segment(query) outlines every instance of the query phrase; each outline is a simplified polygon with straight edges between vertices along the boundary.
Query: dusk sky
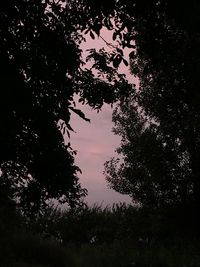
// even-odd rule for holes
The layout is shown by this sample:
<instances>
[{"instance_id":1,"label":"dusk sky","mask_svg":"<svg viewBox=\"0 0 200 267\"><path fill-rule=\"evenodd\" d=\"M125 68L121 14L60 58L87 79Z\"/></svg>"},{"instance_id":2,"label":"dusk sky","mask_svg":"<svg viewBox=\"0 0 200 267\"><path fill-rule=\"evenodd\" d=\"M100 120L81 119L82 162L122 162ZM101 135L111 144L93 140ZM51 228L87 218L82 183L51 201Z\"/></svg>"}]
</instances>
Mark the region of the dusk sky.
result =
<instances>
[{"instance_id":1,"label":"dusk sky","mask_svg":"<svg viewBox=\"0 0 200 267\"><path fill-rule=\"evenodd\" d=\"M79 107L91 121L91 123L86 122L79 117L75 115L72 116L71 123L72 128L74 129L76 133L71 132L71 139L70 141L72 146L78 153L75 158L76 160L76 164L82 169L82 174L79 175L82 186L88 189L88 196L86 200L89 204L98 203L104 206L119 202L123 202L130 203L131 201L130 197L118 193L113 190L109 189L104 177L103 173L105 161L109 160L112 156L116 155L115 150L120 144L120 137L113 134L111 129L114 125L112 122L112 108L108 105L104 105L102 109L99 113L88 106L77 105L78 109ZM105 47L105 49L109 49L105 44L103 40L99 38L93 40L87 35L87 42L83 43L82 48L85 51L90 48L98 48ZM103 30L100 35L108 42L112 43L112 34L106 30ZM129 80L133 80L127 68L121 66L119 71L126 74ZM129 51L125 51L125 55L127 55Z\"/></svg>"},{"instance_id":2,"label":"dusk sky","mask_svg":"<svg viewBox=\"0 0 200 267\"><path fill-rule=\"evenodd\" d=\"M90 108L85 106L80 108L85 112L87 117L91 119L91 123L84 121L74 114L73 116L71 124L76 133L71 133L71 143L73 148L79 152L76 156L76 162L83 172L81 176L80 174L80 179L82 186L88 189L88 196L86 200L91 204L98 202L99 204L106 205L111 204L115 202L130 202L130 198L126 196L118 194L114 190L108 189L103 173L104 165L105 161L109 159L113 155L115 150L120 143L120 138L114 135L111 130L113 126L111 117L112 115L112 110L110 106L106 105L102 108L102 111L98 113Z\"/></svg>"}]
</instances>

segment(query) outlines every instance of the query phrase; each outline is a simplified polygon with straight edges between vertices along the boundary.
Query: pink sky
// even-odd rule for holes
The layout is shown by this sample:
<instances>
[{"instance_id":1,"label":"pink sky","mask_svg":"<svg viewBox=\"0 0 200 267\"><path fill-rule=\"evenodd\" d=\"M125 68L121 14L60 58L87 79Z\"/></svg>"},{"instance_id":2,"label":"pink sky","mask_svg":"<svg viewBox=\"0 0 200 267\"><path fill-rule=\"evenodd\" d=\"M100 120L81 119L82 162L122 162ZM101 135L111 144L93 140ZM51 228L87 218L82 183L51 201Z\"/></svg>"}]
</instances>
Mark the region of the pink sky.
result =
<instances>
[{"instance_id":1,"label":"pink sky","mask_svg":"<svg viewBox=\"0 0 200 267\"><path fill-rule=\"evenodd\" d=\"M112 113L111 106L105 105L102 110L102 111L98 113L89 107L85 106L80 107L85 113L87 117L91 119L91 123L82 120L82 119L75 115L72 116L71 124L76 133L71 133L71 144L74 149L78 151L78 154L76 156L76 164L80 167L82 171L82 175L80 175L80 179L82 186L88 189L88 196L85 200L90 204L97 203L101 204L101 203L105 206L113 203L120 202L125 202L130 203L130 197L122 195L108 188L105 178L103 174L105 160L109 160L111 156L115 155L114 151L120 143L120 138L112 133L113 124L111 119Z\"/></svg>"},{"instance_id":2,"label":"pink sky","mask_svg":"<svg viewBox=\"0 0 200 267\"><path fill-rule=\"evenodd\" d=\"M131 199L127 196L119 194L113 190L109 189L104 177L103 173L105 161L109 160L112 156L116 155L115 150L120 144L120 137L113 134L112 129L113 125L112 120L112 108L108 105L104 105L102 109L99 113L87 106L83 106L77 103L77 107L81 109L85 114L87 118L90 118L91 122L90 124L74 114L71 120L71 126L77 133L71 133L71 139L70 141L72 146L78 153L75 158L76 160L76 164L82 169L82 175L80 175L80 181L83 187L88 188L88 196L86 200L89 204L98 203L106 206L118 202L123 202L130 203ZM87 42L83 43L81 47L83 51L85 51L90 48L96 48L98 49L104 47L109 50L105 45L105 43L101 38L92 39L87 34ZM108 42L112 43L112 33L104 28L101 32L101 36ZM129 81L134 80L134 79L130 74L127 67L121 66L119 71L126 74ZM130 51L129 50L125 52L126 57ZM82 55L85 56L86 52Z\"/></svg>"}]
</instances>

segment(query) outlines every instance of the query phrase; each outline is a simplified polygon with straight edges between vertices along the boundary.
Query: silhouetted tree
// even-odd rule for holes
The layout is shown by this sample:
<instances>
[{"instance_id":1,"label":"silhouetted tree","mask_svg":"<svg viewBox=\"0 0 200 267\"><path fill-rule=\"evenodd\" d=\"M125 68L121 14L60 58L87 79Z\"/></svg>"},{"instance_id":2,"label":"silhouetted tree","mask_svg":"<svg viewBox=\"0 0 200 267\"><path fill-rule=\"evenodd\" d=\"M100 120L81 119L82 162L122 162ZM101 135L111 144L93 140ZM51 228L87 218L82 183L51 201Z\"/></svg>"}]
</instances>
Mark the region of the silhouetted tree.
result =
<instances>
[{"instance_id":1,"label":"silhouetted tree","mask_svg":"<svg viewBox=\"0 0 200 267\"><path fill-rule=\"evenodd\" d=\"M139 78L139 87L134 89L128 101L121 101L113 115L115 126L114 132L122 137L121 147L116 150L121 155L120 159L112 159L106 163L106 177L110 186L119 192L128 194L136 201L145 205L151 205L160 206L179 203L183 204L192 203L199 207L200 203L200 123L200 95L199 91L200 81L200 61L199 16L200 8L197 0L188 3L164 1L117 1L117 6L122 8L118 10L119 17L125 30L123 34L121 28L118 32L119 42L123 45L134 49L130 52L130 67L133 74Z\"/></svg>"},{"instance_id":2,"label":"silhouetted tree","mask_svg":"<svg viewBox=\"0 0 200 267\"><path fill-rule=\"evenodd\" d=\"M89 104L94 108L101 108L104 102L111 103L117 99L121 84L116 76L114 69L109 69L109 75L113 77L113 83L107 84L105 80L94 77L92 71L82 67L83 63L79 46L84 39L80 32L85 28L87 17L80 18L77 14L78 6L69 1L32 0L12 1L8 0L3 2L0 9L0 60L1 64L0 83L1 87L0 96L1 101L0 112L1 131L0 136L0 163L2 183L10 185L9 197L16 200L25 211L31 211L38 210L48 199L55 198L67 203L71 206L77 205L86 194L86 189L81 189L77 175L79 169L74 163L74 152L70 145L64 143L63 134L68 133L72 129L69 122L72 111L87 121L81 110L76 109L73 100L74 94L79 94L80 102ZM92 59L92 54L88 60ZM121 77L121 81L125 78Z\"/></svg>"}]
</instances>

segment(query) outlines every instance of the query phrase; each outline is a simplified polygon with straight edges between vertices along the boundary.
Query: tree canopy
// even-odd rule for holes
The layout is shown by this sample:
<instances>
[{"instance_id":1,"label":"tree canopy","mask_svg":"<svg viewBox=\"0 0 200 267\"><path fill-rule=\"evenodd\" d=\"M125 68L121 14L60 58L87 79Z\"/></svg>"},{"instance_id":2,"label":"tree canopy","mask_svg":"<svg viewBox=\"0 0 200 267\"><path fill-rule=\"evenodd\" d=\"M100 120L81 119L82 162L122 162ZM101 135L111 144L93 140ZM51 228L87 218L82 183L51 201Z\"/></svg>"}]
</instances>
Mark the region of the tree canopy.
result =
<instances>
[{"instance_id":1,"label":"tree canopy","mask_svg":"<svg viewBox=\"0 0 200 267\"><path fill-rule=\"evenodd\" d=\"M49 199L55 198L68 203L72 206L77 205L86 194L86 189L81 189L77 175L79 169L74 163L74 152L69 143L64 142L63 133L70 135L69 131L73 130L70 125L70 116L73 111L87 121L83 112L75 107L73 98L75 94L79 94L79 101L90 105L94 108L100 109L104 102L111 104L118 99L123 86L126 82L123 76L119 77L114 68L106 69L102 75L111 77L112 82L108 83L101 77L96 77L91 70L83 67L82 52L79 45L84 39L84 35L80 33L85 29L88 18L77 16L78 8L73 1L52 1L33 0L11 1L3 2L0 9L0 58L1 66L0 83L1 87L0 96L1 100L0 113L1 130L0 135L0 144L1 152L0 156L1 184L2 188L7 188L7 195L19 203L24 211L37 210ZM96 61L93 50L88 59Z\"/></svg>"},{"instance_id":2,"label":"tree canopy","mask_svg":"<svg viewBox=\"0 0 200 267\"><path fill-rule=\"evenodd\" d=\"M200 148L200 123L199 87L200 83L199 76L200 41L199 36L199 5L197 1L185 3L166 1L134 1L116 1L120 8L119 15L126 28L126 33L119 32L119 42L126 47L125 39L129 37L135 43L135 47L130 54L130 67L133 74L139 78L139 87L134 89L128 100L120 103L113 114L113 120L115 124L114 132L122 137L121 145L117 150L123 160L121 164L119 159L114 158L107 162L105 173L110 186L119 192L128 194L136 201L144 205L160 206L179 203L183 204L190 203L200 206L200 166L199 162Z\"/></svg>"},{"instance_id":3,"label":"tree canopy","mask_svg":"<svg viewBox=\"0 0 200 267\"><path fill-rule=\"evenodd\" d=\"M128 193L139 203L160 205L179 202L184 203L193 201L200 204L199 155L199 130L199 96L198 87L200 82L198 73L199 69L199 3L194 0L189 4L177 2L152 0L147 2L139 0L127 1L122 0L102 1L80 1L74 0L66 1L16 0L2 3L0 17L1 22L0 33L0 55L2 67L0 78L1 86L1 106L0 117L2 128L0 136L1 156L1 186L7 185L8 194L19 201L21 205L37 208L48 199L55 198L66 201L73 206L87 193L81 189L77 176L79 169L74 163L74 152L70 144L64 144L63 135L71 130L70 115L72 111L87 121L81 110L76 108L73 99L74 94L78 94L80 102L87 104L96 109L100 109L104 102L110 104L120 100L113 117L116 126L115 133L122 135L122 143L118 151L124 161L121 165L114 159L106 163L107 179L112 187L122 193ZM94 62L89 70L84 64L80 45L88 33L92 39L100 37L102 28L110 29L115 45L104 42L113 49L109 53L102 49L98 51L94 48L90 49L86 61ZM118 74L117 69L121 63L128 65L123 54L123 48L130 48L130 67L132 74L139 79L139 88L126 82L125 75Z\"/></svg>"}]
</instances>

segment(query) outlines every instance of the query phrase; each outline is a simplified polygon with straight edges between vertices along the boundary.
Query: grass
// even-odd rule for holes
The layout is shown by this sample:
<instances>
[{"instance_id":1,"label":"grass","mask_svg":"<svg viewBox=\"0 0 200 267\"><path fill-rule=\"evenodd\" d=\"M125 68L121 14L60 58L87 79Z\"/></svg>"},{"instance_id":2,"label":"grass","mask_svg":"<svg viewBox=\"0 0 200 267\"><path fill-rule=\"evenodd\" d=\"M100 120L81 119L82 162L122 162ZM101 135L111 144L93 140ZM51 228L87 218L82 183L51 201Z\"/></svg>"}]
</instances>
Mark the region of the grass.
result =
<instances>
[{"instance_id":1,"label":"grass","mask_svg":"<svg viewBox=\"0 0 200 267\"><path fill-rule=\"evenodd\" d=\"M132 262L136 263L135 267L144 267L142 266L151 267L200 267L200 242L197 240L175 240L170 244L155 244L152 247L150 244L146 244L136 247L135 244L126 244L122 242L116 242L108 245L104 244L98 245L90 244L86 244L78 246L72 243L67 244L64 248L54 241L41 239L39 236L26 235L16 238L14 247L15 249L15 261L6 265L0 265L3 267L125 267Z\"/></svg>"},{"instance_id":2,"label":"grass","mask_svg":"<svg viewBox=\"0 0 200 267\"><path fill-rule=\"evenodd\" d=\"M109 246L97 246L92 247L91 245L83 246L77 250L72 248L65 248L72 257L73 267L80 267L78 266L87 267L111 267L109 266L123 267L127 266L129 263L133 262L140 266L156 267L160 266L181 267L195 267L200 266L200 253L197 249L195 244L188 244L184 246L180 244L175 245L170 247L162 247L164 246L150 248L148 247L142 249L138 249L130 246L125 246L122 244L113 244Z\"/></svg>"},{"instance_id":3,"label":"grass","mask_svg":"<svg viewBox=\"0 0 200 267\"><path fill-rule=\"evenodd\" d=\"M87 208L84 210L72 212L71 211L62 213L57 210L49 210L47 214L40 217L27 228L22 225L20 229L13 228L13 232L1 230L0 249L0 267L131 267L130 263L135 263L135 267L200 267L200 234L197 239L198 228L193 228L188 226L179 214L174 217L166 216L166 213L157 213L146 210L137 210L131 207L117 206L111 209L102 209L101 207ZM96 238L93 243L90 242L95 235ZM4 224L2 228L5 229L7 224Z\"/></svg>"}]
</instances>

